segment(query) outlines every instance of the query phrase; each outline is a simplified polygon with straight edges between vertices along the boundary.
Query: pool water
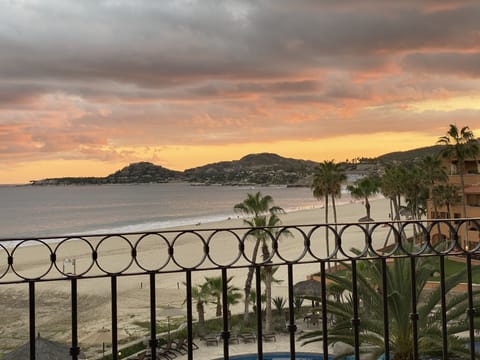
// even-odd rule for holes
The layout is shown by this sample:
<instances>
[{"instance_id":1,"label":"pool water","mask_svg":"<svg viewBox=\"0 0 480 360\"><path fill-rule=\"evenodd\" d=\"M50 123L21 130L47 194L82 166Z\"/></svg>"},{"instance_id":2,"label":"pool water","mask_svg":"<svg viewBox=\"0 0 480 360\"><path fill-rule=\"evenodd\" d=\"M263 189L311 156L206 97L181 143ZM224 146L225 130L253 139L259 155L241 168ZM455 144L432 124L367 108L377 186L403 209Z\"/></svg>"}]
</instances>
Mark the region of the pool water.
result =
<instances>
[{"instance_id":1,"label":"pool water","mask_svg":"<svg viewBox=\"0 0 480 360\"><path fill-rule=\"evenodd\" d=\"M273 353L263 353L263 360L281 360L290 359L291 357L290 352L277 352ZM313 353L297 352L294 357L298 360L324 360L323 354ZM242 355L236 355L228 357L232 360L257 360L257 354L246 354ZM329 355L327 359L333 359L333 356Z\"/></svg>"}]
</instances>

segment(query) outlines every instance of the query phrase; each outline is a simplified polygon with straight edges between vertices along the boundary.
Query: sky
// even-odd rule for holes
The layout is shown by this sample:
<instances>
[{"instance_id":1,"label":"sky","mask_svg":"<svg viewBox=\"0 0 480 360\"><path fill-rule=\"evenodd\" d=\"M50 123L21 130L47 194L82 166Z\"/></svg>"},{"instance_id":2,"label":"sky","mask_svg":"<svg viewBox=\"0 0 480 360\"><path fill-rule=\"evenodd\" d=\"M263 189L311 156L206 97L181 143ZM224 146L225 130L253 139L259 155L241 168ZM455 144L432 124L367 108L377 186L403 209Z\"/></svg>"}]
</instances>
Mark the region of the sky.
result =
<instances>
[{"instance_id":1,"label":"sky","mask_svg":"<svg viewBox=\"0 0 480 360\"><path fill-rule=\"evenodd\" d=\"M319 161L373 157L389 152L433 145L448 129L450 123L468 127L480 137L480 1L458 0L294 0L216 0L151 0L0 0L0 183L26 183L30 180L66 176L105 176L133 162L148 161L172 169L181 170L218 161L238 159L249 153L273 152L286 157Z\"/></svg>"}]
</instances>

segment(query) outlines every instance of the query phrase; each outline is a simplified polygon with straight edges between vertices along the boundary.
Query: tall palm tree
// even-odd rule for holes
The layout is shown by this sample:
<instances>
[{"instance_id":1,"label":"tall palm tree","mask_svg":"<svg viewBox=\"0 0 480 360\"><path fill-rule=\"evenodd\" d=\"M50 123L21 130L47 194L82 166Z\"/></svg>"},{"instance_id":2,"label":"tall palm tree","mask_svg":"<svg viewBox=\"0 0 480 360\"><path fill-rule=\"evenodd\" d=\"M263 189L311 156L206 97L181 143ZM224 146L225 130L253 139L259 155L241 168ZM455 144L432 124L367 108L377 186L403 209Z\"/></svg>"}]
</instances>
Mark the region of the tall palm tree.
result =
<instances>
[{"instance_id":1,"label":"tall palm tree","mask_svg":"<svg viewBox=\"0 0 480 360\"><path fill-rule=\"evenodd\" d=\"M205 311L204 304L208 301L209 295L207 290L206 283L192 287L192 298L196 303L196 308L198 315L198 331L202 336L205 332Z\"/></svg>"},{"instance_id":2,"label":"tall palm tree","mask_svg":"<svg viewBox=\"0 0 480 360\"><path fill-rule=\"evenodd\" d=\"M254 229L252 233L256 237L256 242L253 249L252 262L255 263L257 258L260 245L262 254L264 261L270 257L270 251L268 247L268 240L274 231L264 228L269 227L277 226L281 224L278 214L285 212L282 208L274 205L274 199L269 195L263 196L260 191L254 194L247 194L247 198L243 202L239 203L234 206L234 211L250 216L243 222ZM249 267L244 289L244 322L248 322L249 310L249 301L254 270L254 267ZM266 312L266 330L269 331L269 326L271 322L272 313L271 308L271 301L267 301ZM271 294L271 282L266 282L266 292Z\"/></svg>"},{"instance_id":3,"label":"tall palm tree","mask_svg":"<svg viewBox=\"0 0 480 360\"><path fill-rule=\"evenodd\" d=\"M465 182L464 178L465 168L465 159L474 159L478 157L480 150L478 143L473 133L467 125L459 129L456 124L451 124L445 136L440 137L437 143L444 145L445 147L441 154L445 158L457 160L459 168L459 172L461 184L461 192L462 216L466 219L467 215L465 193ZM464 248L468 243L468 232L465 228L463 243Z\"/></svg>"},{"instance_id":4,"label":"tall palm tree","mask_svg":"<svg viewBox=\"0 0 480 360\"><path fill-rule=\"evenodd\" d=\"M423 170L425 179L429 189L429 198L433 200L433 189L436 184L441 183L445 183L448 179L447 173L445 168L442 163L441 159L437 156L433 156L429 155L424 157L421 161L420 165ZM435 215L438 211L436 203L432 201Z\"/></svg>"},{"instance_id":5,"label":"tall palm tree","mask_svg":"<svg viewBox=\"0 0 480 360\"><path fill-rule=\"evenodd\" d=\"M437 143L446 146L442 151L442 156L445 158L456 160L458 163L461 185L462 205L463 217L467 217L466 204L464 192L465 192L465 182L464 178L465 168L465 160L470 159L475 159L480 154L480 149L477 141L473 133L467 125L459 129L456 124L450 124L450 127L445 136L440 137Z\"/></svg>"},{"instance_id":6,"label":"tall palm tree","mask_svg":"<svg viewBox=\"0 0 480 360\"><path fill-rule=\"evenodd\" d=\"M380 186L381 182L379 177L375 175L370 175L357 180L353 185L349 185L347 188L353 198L360 199L364 201L364 205L366 210L366 218L371 220L371 206L369 200L369 198L377 194L380 190Z\"/></svg>"},{"instance_id":7,"label":"tall palm tree","mask_svg":"<svg viewBox=\"0 0 480 360\"><path fill-rule=\"evenodd\" d=\"M461 197L459 194L459 188L454 184L440 184L433 187L432 192L432 200L434 204L437 208L446 207L447 217L449 218L453 218L453 215L451 213L451 206L460 203Z\"/></svg>"},{"instance_id":8,"label":"tall palm tree","mask_svg":"<svg viewBox=\"0 0 480 360\"><path fill-rule=\"evenodd\" d=\"M215 277L205 277L205 288L208 295L213 298L213 302L216 306L216 316L218 317L222 315L222 303L221 301L222 297L223 285L221 276L217 276ZM233 278L232 276L227 279L227 298L229 294L231 295L239 289L229 284Z\"/></svg>"},{"instance_id":9,"label":"tall palm tree","mask_svg":"<svg viewBox=\"0 0 480 360\"><path fill-rule=\"evenodd\" d=\"M315 198L324 200L325 216L325 223L329 225L329 195L331 198L335 228L337 223L337 216L335 199L341 196L341 186L346 180L346 174L339 164L336 163L332 160L329 161L325 161L319 164L314 170L313 180L311 186ZM326 243L326 251L328 256L330 254L329 235L329 230L327 226L325 229ZM331 266L329 261L328 265L329 271Z\"/></svg>"},{"instance_id":10,"label":"tall palm tree","mask_svg":"<svg viewBox=\"0 0 480 360\"><path fill-rule=\"evenodd\" d=\"M391 164L386 166L382 175L381 180L380 188L382 193L386 198L390 199L391 209L391 216L392 220L400 220L401 198L404 190L403 186L406 173L405 167L401 164Z\"/></svg>"},{"instance_id":11,"label":"tall palm tree","mask_svg":"<svg viewBox=\"0 0 480 360\"><path fill-rule=\"evenodd\" d=\"M461 333L469 329L468 321L464 321L465 313L468 308L468 293L454 292L454 287L465 279L465 272L460 272L450 276L445 280L447 333L442 334L442 315L441 311L442 293L440 285L433 290L426 288L426 284L438 267L433 257L422 257L415 260L416 289L411 289L411 259L396 257L386 269L387 288L383 289L383 273L381 260L365 260L357 266L357 289L358 301L354 304L351 267L344 274L326 274L327 278L331 281L328 289L330 294L338 294L327 301L327 310L335 316L335 322L328 330L328 341L330 345L341 342L354 346L355 335L352 329L352 318L354 318L354 305L358 306L359 326L359 344L362 350L371 354L371 358L376 359L384 353L385 345L384 320L382 309L384 305L382 291L387 291L386 302L389 330L389 346L392 360L413 360L413 331L410 314L412 307L412 291L416 292L418 319L417 323L418 335L417 342L421 358L440 358L442 354L442 336L448 336L448 354L444 354L445 358L465 358L469 351L461 337ZM300 338L306 343L322 341L324 336L322 329L304 334ZM474 298L475 307L480 303L479 292L475 291ZM352 354L354 350L348 350L337 359L343 359ZM476 326L480 323L480 318L475 320Z\"/></svg>"},{"instance_id":12,"label":"tall palm tree","mask_svg":"<svg viewBox=\"0 0 480 360\"><path fill-rule=\"evenodd\" d=\"M325 211L325 223L329 223L328 213L329 197L330 195L332 202L332 207L334 218L334 223L337 224L337 217L335 199L341 196L341 186L346 180L346 175L340 164L335 163L332 159L329 161L325 161L317 166L314 171L313 181L311 187L314 197L318 199L324 199Z\"/></svg>"}]
</instances>

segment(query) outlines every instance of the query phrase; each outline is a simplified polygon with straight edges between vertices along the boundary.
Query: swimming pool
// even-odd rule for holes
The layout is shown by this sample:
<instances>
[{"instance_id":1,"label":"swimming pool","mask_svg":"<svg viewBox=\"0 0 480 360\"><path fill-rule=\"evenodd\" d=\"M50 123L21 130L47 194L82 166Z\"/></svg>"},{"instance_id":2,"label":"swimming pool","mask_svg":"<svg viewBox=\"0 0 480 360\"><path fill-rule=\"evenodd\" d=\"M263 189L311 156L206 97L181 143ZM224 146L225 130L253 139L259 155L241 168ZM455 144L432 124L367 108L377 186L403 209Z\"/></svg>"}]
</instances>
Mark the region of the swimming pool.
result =
<instances>
[{"instance_id":1,"label":"swimming pool","mask_svg":"<svg viewBox=\"0 0 480 360\"><path fill-rule=\"evenodd\" d=\"M263 360L281 360L290 359L291 357L290 352L277 352L273 353L263 353ZM294 357L298 360L323 360L323 354L315 353L297 352ZM230 360L257 360L257 354L243 354L241 355L237 355L229 356ZM329 355L328 359L333 359L333 356ZM223 360L219 358L218 360Z\"/></svg>"}]
</instances>

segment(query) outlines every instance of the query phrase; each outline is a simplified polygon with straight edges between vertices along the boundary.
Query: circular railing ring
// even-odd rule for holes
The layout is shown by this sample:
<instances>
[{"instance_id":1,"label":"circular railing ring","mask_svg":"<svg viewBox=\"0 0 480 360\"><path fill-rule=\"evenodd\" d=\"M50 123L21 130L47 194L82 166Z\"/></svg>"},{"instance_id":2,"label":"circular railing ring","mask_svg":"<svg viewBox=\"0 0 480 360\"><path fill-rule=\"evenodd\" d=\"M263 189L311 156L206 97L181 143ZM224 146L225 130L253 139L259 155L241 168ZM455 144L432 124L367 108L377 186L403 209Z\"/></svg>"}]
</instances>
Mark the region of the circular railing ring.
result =
<instances>
[{"instance_id":1,"label":"circular railing ring","mask_svg":"<svg viewBox=\"0 0 480 360\"><path fill-rule=\"evenodd\" d=\"M342 227L339 232L338 235L341 242L339 248L339 252L344 255L348 259L359 259L368 255L368 251L370 246L371 241L370 234L366 227L367 226L361 226L365 224L355 223L353 224L347 224ZM342 245L345 239L341 238L346 231L355 228L359 228L364 236L364 240L363 249L353 248L359 251L359 254L352 256L346 252L350 250L345 249Z\"/></svg>"},{"instance_id":2,"label":"circular railing ring","mask_svg":"<svg viewBox=\"0 0 480 360\"><path fill-rule=\"evenodd\" d=\"M436 221L429 224L427 228L429 235L430 246L433 252L440 255L445 255L451 253L455 248L457 243L455 239L451 240L449 246L444 250L439 250L436 242L432 238L432 231L433 233L438 230L438 226L446 225L450 234L454 233L455 229L450 222L446 221ZM438 240L438 244L442 244L444 239Z\"/></svg>"},{"instance_id":3,"label":"circular railing ring","mask_svg":"<svg viewBox=\"0 0 480 360\"><path fill-rule=\"evenodd\" d=\"M6 258L5 265L6 263L5 270L3 273L0 273L0 279L2 279L8 272L10 268L10 264L8 264L8 259L10 256L10 254L6 247L1 243L0 244L0 248L4 251L6 255Z\"/></svg>"},{"instance_id":4,"label":"circular railing ring","mask_svg":"<svg viewBox=\"0 0 480 360\"><path fill-rule=\"evenodd\" d=\"M418 247L419 251L409 251L404 245L404 241L403 240L402 235L407 227L408 226L414 226L412 227L418 226L426 239L429 239L429 234L428 230L421 222L417 221L408 221L401 224L399 231L400 237L400 242L399 249L405 254L411 256L416 256L426 252L430 248L429 241L425 241L420 247ZM416 246L409 246L414 250ZM415 229L414 227L414 237L415 235ZM414 243L410 245L416 245L414 241ZM406 240L408 243L408 238Z\"/></svg>"},{"instance_id":5,"label":"circular railing ring","mask_svg":"<svg viewBox=\"0 0 480 360\"><path fill-rule=\"evenodd\" d=\"M134 258L135 263L143 270L149 272L154 271L156 272L161 270L167 266L170 261L171 257L169 253L170 245L169 241L166 237L159 233L145 233L135 242L134 247L136 254ZM146 241L149 236L157 237L166 244L167 255L165 261L159 267L149 268L144 264L142 264L140 258L139 254L140 254L139 248L142 244L142 241Z\"/></svg>"},{"instance_id":6,"label":"circular railing ring","mask_svg":"<svg viewBox=\"0 0 480 360\"><path fill-rule=\"evenodd\" d=\"M174 264L180 268L186 270L192 270L200 266L204 262L207 257L208 253L207 248L207 244L204 238L194 230L185 230L187 231L182 231L178 234L175 237L171 244L170 248L171 254L171 258ZM191 266L185 266L180 264L177 260L175 256L175 244L180 241L181 237L186 235L194 235L195 238L199 239L202 246L202 254L201 258L195 265Z\"/></svg>"},{"instance_id":7,"label":"circular railing ring","mask_svg":"<svg viewBox=\"0 0 480 360\"><path fill-rule=\"evenodd\" d=\"M130 240L123 235L115 234L107 235L102 238L96 246L95 249L96 257L95 262L98 268L106 274L111 275L116 275L121 274L127 270L131 266L134 261L132 255L133 246ZM101 258L99 249L103 245L108 241L115 238L120 238L123 242L127 244L130 251L129 255L130 259L124 267L117 271L108 271L105 267L101 265ZM118 246L114 248L118 248Z\"/></svg>"},{"instance_id":8,"label":"circular railing ring","mask_svg":"<svg viewBox=\"0 0 480 360\"><path fill-rule=\"evenodd\" d=\"M399 248L399 244L400 236L398 231L394 225L396 223L374 223L370 230L369 228L370 237L371 241L369 246L371 253L377 256L382 258L392 256ZM385 227L389 227L388 233L393 233L394 242L392 248L387 252L381 252L378 250L383 250L389 246L385 246L381 248L375 248L373 244L373 235L375 231L381 227L379 226ZM384 242L387 243L388 239Z\"/></svg>"},{"instance_id":9,"label":"circular railing ring","mask_svg":"<svg viewBox=\"0 0 480 360\"><path fill-rule=\"evenodd\" d=\"M221 267L228 267L233 265L238 262L242 255L242 252L240 248L241 240L237 233L231 230L227 229L220 229L215 231L208 237L207 241L208 251L207 256L210 261L215 265ZM237 243L235 248L237 249L237 254L233 258L233 260L224 264L220 263L220 261L214 260L212 253L212 247L213 249L212 243L217 235L223 234L221 233L226 233L231 234Z\"/></svg>"},{"instance_id":10,"label":"circular railing ring","mask_svg":"<svg viewBox=\"0 0 480 360\"><path fill-rule=\"evenodd\" d=\"M19 277L25 280L32 280L41 279L49 273L53 266L52 256L53 252L49 245L44 241L40 239L29 239L20 241L20 243L16 244L11 253L12 261L11 268L13 273ZM24 245L29 242L38 243L38 246L41 246L47 249L49 254L49 264L48 268L44 272L39 275L34 277L30 277L23 275L15 269L15 253L21 249L23 244Z\"/></svg>"},{"instance_id":11,"label":"circular railing ring","mask_svg":"<svg viewBox=\"0 0 480 360\"><path fill-rule=\"evenodd\" d=\"M54 250L55 258L55 260L54 265L58 272L65 276L70 277L81 276L85 275L91 270L95 263L92 255L94 251L94 248L90 242L86 239L82 237L70 237L72 238L68 238L64 239L57 244ZM59 261L58 252L61 247L62 246L66 246L65 244L70 241L81 241L87 244L91 251L90 254L91 263L90 264L83 272L73 274L64 272L65 271L61 270L57 263Z\"/></svg>"},{"instance_id":12,"label":"circular railing ring","mask_svg":"<svg viewBox=\"0 0 480 360\"><path fill-rule=\"evenodd\" d=\"M315 225L309 232L307 236L307 240L308 244L307 249L308 254L317 260L322 261L327 261L336 258L341 246L341 240L337 231L329 224L324 224L320 225ZM327 250L326 257L324 257L314 254L312 247L312 241L313 235L317 230L320 231L324 231L324 230L328 231L328 234L333 233L334 237L333 244L334 242L334 247L333 251L330 251L330 255ZM328 243L332 240L328 239Z\"/></svg>"},{"instance_id":13,"label":"circular railing ring","mask_svg":"<svg viewBox=\"0 0 480 360\"><path fill-rule=\"evenodd\" d=\"M264 265L269 263L275 255L274 252L276 241L275 237L272 235L271 231L268 231L268 228L254 228L248 230L241 239L241 243L243 246L242 254L244 258L249 264L254 265ZM263 257L261 262L253 261L262 256L262 244L260 239L256 241L260 241L257 254L256 259L251 258L246 254L245 250L246 248L245 243L248 236L252 236L255 238L257 237L253 234L257 231L263 231L267 236L265 241L271 240L272 246L272 251L270 251L267 259L263 259ZM268 248L268 243L267 246ZM252 256L253 258L253 253Z\"/></svg>"},{"instance_id":14,"label":"circular railing ring","mask_svg":"<svg viewBox=\"0 0 480 360\"><path fill-rule=\"evenodd\" d=\"M276 239L277 248L275 252L280 259L286 263L294 263L299 261L304 258L308 250L308 242L307 237L304 231L295 226L284 226L277 232L275 237ZM298 231L302 237L303 241L303 249L299 255L299 256L293 259L288 259L281 254L280 237L285 234L288 238L291 229ZM285 241L289 241L286 238Z\"/></svg>"}]
</instances>

